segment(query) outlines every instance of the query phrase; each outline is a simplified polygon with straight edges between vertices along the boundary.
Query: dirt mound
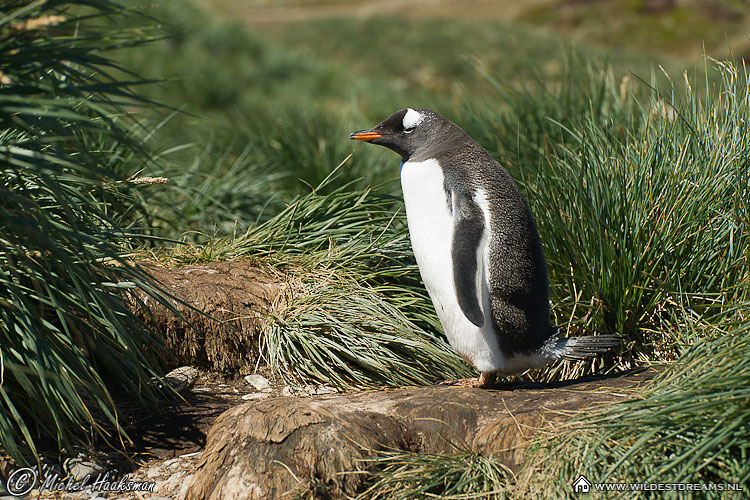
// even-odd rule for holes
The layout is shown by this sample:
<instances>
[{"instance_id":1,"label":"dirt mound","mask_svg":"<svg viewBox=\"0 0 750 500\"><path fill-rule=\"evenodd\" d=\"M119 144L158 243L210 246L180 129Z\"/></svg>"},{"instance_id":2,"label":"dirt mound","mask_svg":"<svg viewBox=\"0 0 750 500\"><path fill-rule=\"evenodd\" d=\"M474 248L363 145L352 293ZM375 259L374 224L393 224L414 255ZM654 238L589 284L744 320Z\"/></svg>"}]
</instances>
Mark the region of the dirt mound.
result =
<instances>
[{"instance_id":1,"label":"dirt mound","mask_svg":"<svg viewBox=\"0 0 750 500\"><path fill-rule=\"evenodd\" d=\"M152 299L141 295L141 299L149 307L152 321L165 333L170 365L176 366L192 364L218 371L238 372L242 374L251 373L255 370L259 357L259 337L272 304L283 288L283 284L277 276L248 261L214 262L172 269L152 264L142 263L141 267L159 282L172 295L184 302L172 301L184 320Z\"/></svg>"},{"instance_id":2,"label":"dirt mound","mask_svg":"<svg viewBox=\"0 0 750 500\"><path fill-rule=\"evenodd\" d=\"M549 384L514 384L497 391L435 386L339 395L314 399L278 398L239 405L219 417L208 434L206 446L188 491L188 498L197 500L281 498L286 492L303 491L313 482L323 487L330 498L343 498L356 493L365 475L355 473L368 467L362 460L377 450L399 450L432 453L456 453L455 444L464 444L476 451L493 454L513 470L518 471L530 440L540 431L554 431L556 426L582 410L623 400L642 382L652 376L654 372L640 372L620 376Z\"/></svg>"}]
</instances>

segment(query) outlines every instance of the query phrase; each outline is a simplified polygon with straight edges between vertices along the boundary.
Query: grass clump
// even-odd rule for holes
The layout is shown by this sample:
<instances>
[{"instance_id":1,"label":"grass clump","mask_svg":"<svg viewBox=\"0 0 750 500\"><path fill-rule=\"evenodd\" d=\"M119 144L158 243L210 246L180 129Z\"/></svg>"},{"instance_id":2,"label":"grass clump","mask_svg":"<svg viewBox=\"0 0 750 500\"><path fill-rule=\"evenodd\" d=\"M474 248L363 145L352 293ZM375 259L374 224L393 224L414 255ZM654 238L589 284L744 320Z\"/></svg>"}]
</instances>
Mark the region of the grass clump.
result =
<instances>
[{"instance_id":1,"label":"grass clump","mask_svg":"<svg viewBox=\"0 0 750 500\"><path fill-rule=\"evenodd\" d=\"M596 483L700 483L739 484L745 492L750 486L750 467L747 460L750 447L747 440L750 430L747 418L750 405L750 324L746 320L717 326L703 333L707 340L697 343L690 348L640 396L578 422L560 438L546 442L535 451L533 473L524 479L526 488L566 498L575 496L571 483L581 474ZM727 491L705 491L695 492L674 491L665 493L667 498L726 498Z\"/></svg>"},{"instance_id":2,"label":"grass clump","mask_svg":"<svg viewBox=\"0 0 750 500\"><path fill-rule=\"evenodd\" d=\"M405 314L390 303L390 297L354 280L347 282L345 277L325 271L319 274L305 273L301 278L303 282L293 288L275 313L265 340L268 359L275 371L288 381L297 385L311 384L324 384L337 387L362 387L428 385L440 380L468 376L470 371L457 357L445 340L434 331L426 330L408 319ZM394 285L390 292L404 294L408 293Z\"/></svg>"},{"instance_id":3,"label":"grass clump","mask_svg":"<svg viewBox=\"0 0 750 500\"><path fill-rule=\"evenodd\" d=\"M115 66L101 52L131 44L134 39L126 32L101 31L95 24L105 16L116 16L124 10L114 2L41 2L5 1L0 12L0 243L0 448L22 463L43 449L68 448L75 443L90 443L95 435L115 446L124 439L114 393L143 402L157 400L158 394L150 382L158 365L159 337L129 311L122 293L132 288L154 289L137 269L123 264L122 253L130 246L126 228L144 219L138 187L126 181L136 172L134 165L145 157L122 106L139 100L125 83L109 75Z\"/></svg>"},{"instance_id":4,"label":"grass clump","mask_svg":"<svg viewBox=\"0 0 750 500\"><path fill-rule=\"evenodd\" d=\"M484 456L468 449L455 454L444 455L406 452L381 452L374 458L368 460L374 467L365 490L355 498L372 500L387 499L404 500L418 498L464 499L476 499L497 500L511 497L509 489L514 479L512 472L499 461L490 456Z\"/></svg>"},{"instance_id":5,"label":"grass clump","mask_svg":"<svg viewBox=\"0 0 750 500\"><path fill-rule=\"evenodd\" d=\"M323 194L344 166L344 162L310 193L299 197L276 216L252 228L240 237L215 239L209 246L184 249L165 255L180 262L250 258L282 272L288 285L285 292L275 305L262 343L267 363L288 382L296 385L323 384L339 387L363 387L429 384L438 380L468 376L472 373L452 350L443 337L432 306L422 286L411 251L400 200L375 189L360 189L350 185L330 188L330 193Z\"/></svg>"},{"instance_id":6,"label":"grass clump","mask_svg":"<svg viewBox=\"0 0 750 500\"><path fill-rule=\"evenodd\" d=\"M750 145L747 120L749 88L746 70L728 62L711 62L704 91L696 91L687 76L681 86L664 77L647 82L614 78L613 73L588 65L582 75L571 66L573 72L566 84L519 89L494 81L511 110L494 121L485 114L468 110L470 127L484 144L494 143L498 157L522 185L537 220L548 261L552 300L558 323L567 321L574 332L624 333L630 341L628 354L617 361L620 367L634 366L647 360L674 360L685 346L698 340L685 325L696 318L709 325L725 308L746 300L750 289L750 235L746 208L750 194ZM582 365L569 375L581 374Z\"/></svg>"}]
</instances>

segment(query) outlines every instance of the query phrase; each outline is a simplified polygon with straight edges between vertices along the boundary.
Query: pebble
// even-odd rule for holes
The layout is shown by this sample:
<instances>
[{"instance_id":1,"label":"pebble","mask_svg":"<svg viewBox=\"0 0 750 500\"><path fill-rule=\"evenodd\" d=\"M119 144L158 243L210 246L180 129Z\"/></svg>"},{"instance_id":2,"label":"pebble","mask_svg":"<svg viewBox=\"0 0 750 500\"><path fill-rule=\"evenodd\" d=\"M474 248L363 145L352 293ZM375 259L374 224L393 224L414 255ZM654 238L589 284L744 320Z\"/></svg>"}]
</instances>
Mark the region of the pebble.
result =
<instances>
[{"instance_id":1,"label":"pebble","mask_svg":"<svg viewBox=\"0 0 750 500\"><path fill-rule=\"evenodd\" d=\"M172 466L174 466L179 465L180 459L181 461L180 457L177 457L166 461L161 465L166 468L172 468Z\"/></svg>"},{"instance_id":2,"label":"pebble","mask_svg":"<svg viewBox=\"0 0 750 500\"><path fill-rule=\"evenodd\" d=\"M266 393L250 393L242 396L242 400L248 401L249 400L263 399L268 397L270 395Z\"/></svg>"},{"instance_id":3,"label":"pebble","mask_svg":"<svg viewBox=\"0 0 750 500\"><path fill-rule=\"evenodd\" d=\"M193 388L191 391L191 392L196 393L209 393L213 392L211 388Z\"/></svg>"},{"instance_id":4,"label":"pebble","mask_svg":"<svg viewBox=\"0 0 750 500\"><path fill-rule=\"evenodd\" d=\"M194 474L190 474L183 478L183 482L181 486L177 495L177 500L183 500L187 498L187 492Z\"/></svg>"},{"instance_id":5,"label":"pebble","mask_svg":"<svg viewBox=\"0 0 750 500\"><path fill-rule=\"evenodd\" d=\"M313 389L315 390L314 394L317 395L336 394L339 392L336 388L328 386L319 386Z\"/></svg>"},{"instance_id":6,"label":"pebble","mask_svg":"<svg viewBox=\"0 0 750 500\"><path fill-rule=\"evenodd\" d=\"M105 473L106 471L105 467L93 461L78 457L66 459L63 465L63 469L76 481L83 481L87 476L91 476L91 479L95 479L101 474Z\"/></svg>"},{"instance_id":7,"label":"pebble","mask_svg":"<svg viewBox=\"0 0 750 500\"><path fill-rule=\"evenodd\" d=\"M164 376L165 381L175 389L178 393L182 393L193 386L200 372L196 368L189 366L182 366L171 371Z\"/></svg>"},{"instance_id":8,"label":"pebble","mask_svg":"<svg viewBox=\"0 0 750 500\"><path fill-rule=\"evenodd\" d=\"M305 386L297 388L293 388L289 386L285 386L282 390L282 396L290 396L307 397L321 395L335 394L339 393L338 389L328 386Z\"/></svg>"},{"instance_id":9,"label":"pebble","mask_svg":"<svg viewBox=\"0 0 750 500\"><path fill-rule=\"evenodd\" d=\"M263 392L271 392L271 386L269 380L262 376L257 374L252 375L248 375L244 377L245 381L252 386L257 390Z\"/></svg>"}]
</instances>

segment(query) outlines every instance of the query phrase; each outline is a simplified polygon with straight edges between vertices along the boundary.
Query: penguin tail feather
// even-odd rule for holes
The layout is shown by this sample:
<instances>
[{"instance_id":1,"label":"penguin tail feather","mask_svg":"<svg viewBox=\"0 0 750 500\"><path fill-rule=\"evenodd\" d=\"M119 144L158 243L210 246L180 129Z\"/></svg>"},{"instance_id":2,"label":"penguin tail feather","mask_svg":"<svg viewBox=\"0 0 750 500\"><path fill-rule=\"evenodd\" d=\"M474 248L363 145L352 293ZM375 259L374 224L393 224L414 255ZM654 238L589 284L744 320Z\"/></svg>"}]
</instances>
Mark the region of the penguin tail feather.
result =
<instances>
[{"instance_id":1,"label":"penguin tail feather","mask_svg":"<svg viewBox=\"0 0 750 500\"><path fill-rule=\"evenodd\" d=\"M560 338L559 328L552 337L548 339L542 347L542 355L550 361L558 359L575 360L581 360L594 357L622 344L624 337L621 335L609 335L585 336Z\"/></svg>"}]
</instances>

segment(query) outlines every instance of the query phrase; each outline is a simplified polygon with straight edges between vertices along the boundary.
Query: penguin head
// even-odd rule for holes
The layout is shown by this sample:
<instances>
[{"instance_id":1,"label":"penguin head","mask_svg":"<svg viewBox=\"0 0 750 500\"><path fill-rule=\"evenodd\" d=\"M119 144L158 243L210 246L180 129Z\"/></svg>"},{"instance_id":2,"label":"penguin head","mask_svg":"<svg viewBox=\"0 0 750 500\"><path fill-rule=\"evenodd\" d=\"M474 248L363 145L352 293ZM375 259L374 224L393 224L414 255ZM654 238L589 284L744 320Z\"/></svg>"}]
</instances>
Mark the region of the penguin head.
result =
<instances>
[{"instance_id":1,"label":"penguin head","mask_svg":"<svg viewBox=\"0 0 750 500\"><path fill-rule=\"evenodd\" d=\"M399 154L404 161L431 146L442 128L452 124L440 115L431 110L407 108L396 112L372 129L359 131L350 134L350 138L384 146Z\"/></svg>"}]
</instances>

